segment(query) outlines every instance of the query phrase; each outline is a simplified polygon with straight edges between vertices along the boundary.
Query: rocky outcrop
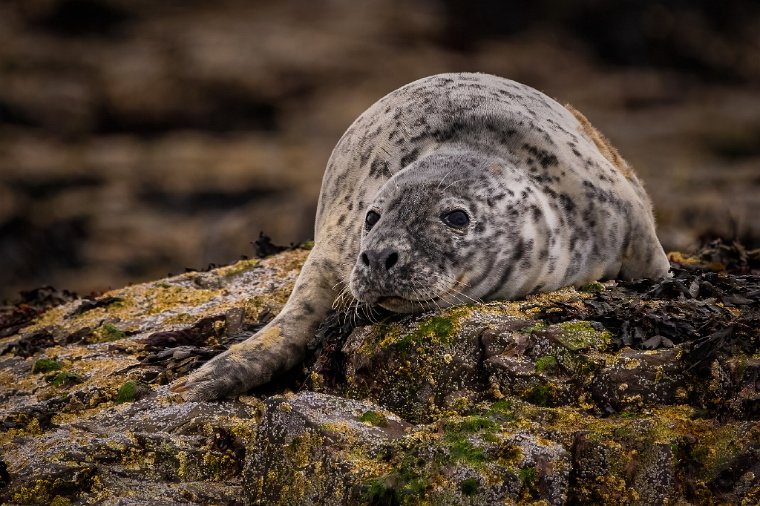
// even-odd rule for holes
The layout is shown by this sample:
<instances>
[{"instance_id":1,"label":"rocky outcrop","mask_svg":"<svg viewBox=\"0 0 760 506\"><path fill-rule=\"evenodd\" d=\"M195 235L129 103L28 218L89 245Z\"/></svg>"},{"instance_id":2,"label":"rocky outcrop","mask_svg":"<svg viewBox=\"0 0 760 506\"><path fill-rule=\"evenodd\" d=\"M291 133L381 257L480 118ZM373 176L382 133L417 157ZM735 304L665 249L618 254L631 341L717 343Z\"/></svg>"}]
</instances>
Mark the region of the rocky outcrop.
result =
<instances>
[{"instance_id":1,"label":"rocky outcrop","mask_svg":"<svg viewBox=\"0 0 760 506\"><path fill-rule=\"evenodd\" d=\"M331 314L320 331L310 364L238 399L204 403L182 402L165 386L233 343L249 336L281 308L307 252L299 249L206 272L193 272L84 299L46 292L0 314L0 502L12 504L475 504L514 503L574 504L757 503L760 498L760 397L757 386L760 369L760 282L752 255L719 245L701 259L672 255L674 277L662 282L606 283L534 296L519 301L469 305L405 317L375 314L373 322L357 322L354 315Z\"/></svg>"}]
</instances>

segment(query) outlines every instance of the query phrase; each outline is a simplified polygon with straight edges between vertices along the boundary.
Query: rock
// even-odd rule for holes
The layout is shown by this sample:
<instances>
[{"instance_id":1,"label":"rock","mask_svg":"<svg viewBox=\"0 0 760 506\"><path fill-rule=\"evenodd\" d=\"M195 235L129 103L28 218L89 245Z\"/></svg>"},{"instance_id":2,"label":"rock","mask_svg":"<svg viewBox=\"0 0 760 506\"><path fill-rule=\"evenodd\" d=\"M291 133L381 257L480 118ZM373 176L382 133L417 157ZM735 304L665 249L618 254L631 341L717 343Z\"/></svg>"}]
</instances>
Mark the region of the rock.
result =
<instances>
[{"instance_id":1,"label":"rock","mask_svg":"<svg viewBox=\"0 0 760 506\"><path fill-rule=\"evenodd\" d=\"M355 320L335 312L327 319L315 342L317 358L268 385L238 399L204 403L185 402L169 394L167 384L261 327L283 304L307 252L297 249L204 272L192 272L83 299L41 295L37 304L0 313L0 502L11 504L447 504L625 504L708 503L755 504L760 500L760 441L758 379L760 372L760 278L753 274L716 273L682 255L671 279L660 282L614 282L532 296L520 301L475 304L415 315L375 315L381 320L354 328Z\"/></svg>"},{"instance_id":2,"label":"rock","mask_svg":"<svg viewBox=\"0 0 760 506\"><path fill-rule=\"evenodd\" d=\"M544 498L551 504L563 504L567 497L571 465L569 453L560 445L541 440L528 433L502 434L497 431L496 417L450 417L437 424L415 427L375 404L308 392L287 398L277 397L267 401L267 413L259 428L256 442L249 455L245 473L248 498L252 504L350 504L424 500L434 504L487 504L519 499L527 494Z\"/></svg>"},{"instance_id":3,"label":"rock","mask_svg":"<svg viewBox=\"0 0 760 506\"><path fill-rule=\"evenodd\" d=\"M274 397L266 402L266 413L246 464L246 496L252 504L358 504L367 492L364 484L386 471L389 466L385 461L393 455L392 441L401 437L410 425L393 414L371 403L350 400L317 393L305 392L290 398Z\"/></svg>"},{"instance_id":4,"label":"rock","mask_svg":"<svg viewBox=\"0 0 760 506\"><path fill-rule=\"evenodd\" d=\"M381 323L355 330L342 349L346 357L346 391L348 395L371 399L398 413L406 419L415 422L429 421L444 408L456 404L462 406L470 404L480 397L487 379L479 365L482 354L480 336L489 323L494 324L498 321L492 314L474 312L469 308L453 308L436 315L417 316L397 325Z\"/></svg>"},{"instance_id":5,"label":"rock","mask_svg":"<svg viewBox=\"0 0 760 506\"><path fill-rule=\"evenodd\" d=\"M676 358L683 353L683 347L653 351L625 349L615 357L613 362L599 371L592 381L591 389L592 397L598 404L616 411L624 411L628 409L641 409L642 407L686 402L689 386L684 364Z\"/></svg>"},{"instance_id":6,"label":"rock","mask_svg":"<svg viewBox=\"0 0 760 506\"><path fill-rule=\"evenodd\" d=\"M115 290L96 299L63 299L60 304L21 324L16 316L5 322L13 332L0 339L0 459L4 473L0 497L1 503L36 504L83 502L130 504L238 504L242 502L242 474L247 444L252 444L263 405L255 399L209 403L181 403L168 394L167 381L192 369L258 325L281 307L307 253L296 249L270 259L245 261L204 273L193 272L147 284Z\"/></svg>"}]
</instances>

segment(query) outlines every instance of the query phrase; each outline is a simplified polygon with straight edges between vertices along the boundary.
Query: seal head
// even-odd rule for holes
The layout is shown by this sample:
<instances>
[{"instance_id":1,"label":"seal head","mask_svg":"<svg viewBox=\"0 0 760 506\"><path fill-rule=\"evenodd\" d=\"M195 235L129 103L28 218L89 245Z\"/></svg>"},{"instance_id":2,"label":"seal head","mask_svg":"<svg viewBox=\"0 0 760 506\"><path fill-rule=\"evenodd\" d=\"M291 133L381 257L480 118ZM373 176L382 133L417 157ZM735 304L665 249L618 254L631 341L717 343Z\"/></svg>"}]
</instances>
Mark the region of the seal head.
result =
<instances>
[{"instance_id":1,"label":"seal head","mask_svg":"<svg viewBox=\"0 0 760 506\"><path fill-rule=\"evenodd\" d=\"M504 261L500 272L493 272L494 259L514 257L522 242L517 236L522 233L519 224L513 223L515 240L506 242L503 238L510 236L509 215L503 209L519 207L519 191L528 183L522 174L494 156L490 157L462 146L437 151L416 161L409 169L396 174L385 183L367 209L362 232L360 251L350 277L350 288L353 296L360 302L379 305L394 312L411 312L477 301L488 295L498 282L505 282L511 271ZM507 181L513 189L506 189Z\"/></svg>"}]
</instances>

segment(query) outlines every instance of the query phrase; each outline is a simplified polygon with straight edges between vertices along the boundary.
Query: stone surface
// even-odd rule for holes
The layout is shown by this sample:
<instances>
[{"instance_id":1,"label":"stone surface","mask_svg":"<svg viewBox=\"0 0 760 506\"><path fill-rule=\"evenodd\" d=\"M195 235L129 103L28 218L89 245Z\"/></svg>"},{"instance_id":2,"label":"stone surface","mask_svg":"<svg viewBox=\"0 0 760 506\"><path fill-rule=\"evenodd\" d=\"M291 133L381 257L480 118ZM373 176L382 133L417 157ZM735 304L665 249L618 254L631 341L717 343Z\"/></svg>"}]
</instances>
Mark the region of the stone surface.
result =
<instances>
[{"instance_id":1,"label":"stone surface","mask_svg":"<svg viewBox=\"0 0 760 506\"><path fill-rule=\"evenodd\" d=\"M477 504L756 504L760 499L760 432L757 383L760 372L760 278L746 265L734 265L724 255L721 265L733 265L731 272L714 273L703 258L677 257L672 278L661 282L607 283L527 297L523 300L463 306L417 315L376 315L379 321L357 326L353 314L332 314L321 329L312 360L271 384L236 399L205 403L185 402L169 393L167 385L233 343L250 335L280 308L308 251L297 248L263 260L241 262L207 272L192 272L83 299L45 290L0 316L0 497L2 504Z\"/></svg>"}]
</instances>

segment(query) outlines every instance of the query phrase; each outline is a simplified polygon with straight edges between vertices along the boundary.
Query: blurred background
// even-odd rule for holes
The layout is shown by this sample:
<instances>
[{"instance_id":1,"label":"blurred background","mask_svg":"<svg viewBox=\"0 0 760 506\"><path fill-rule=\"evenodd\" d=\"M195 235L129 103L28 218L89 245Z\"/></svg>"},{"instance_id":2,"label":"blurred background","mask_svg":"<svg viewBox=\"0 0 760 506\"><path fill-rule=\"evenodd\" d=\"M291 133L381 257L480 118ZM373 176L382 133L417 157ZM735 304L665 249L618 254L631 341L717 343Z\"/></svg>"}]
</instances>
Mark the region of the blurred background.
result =
<instances>
[{"instance_id":1,"label":"blurred background","mask_svg":"<svg viewBox=\"0 0 760 506\"><path fill-rule=\"evenodd\" d=\"M355 117L382 95L411 80L445 71L483 71L522 81L582 110L636 168L654 200L661 239L667 249L691 249L713 235L741 238L748 246L760 247L760 3L747 0L662 1L538 0L527 2L440 0L283 0L261 1L239 0L3 0L0 4L0 300L20 291L48 283L84 294L253 255L252 243L262 230L280 244L310 240L322 171L333 146Z\"/></svg>"}]
</instances>

